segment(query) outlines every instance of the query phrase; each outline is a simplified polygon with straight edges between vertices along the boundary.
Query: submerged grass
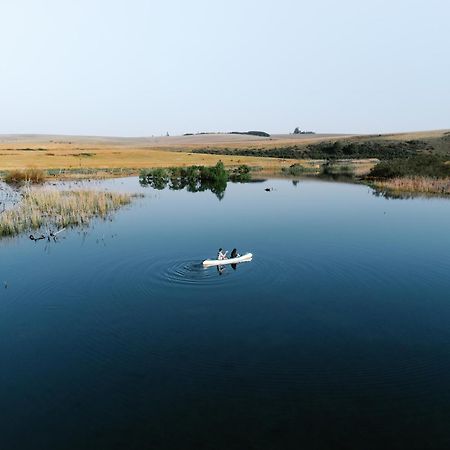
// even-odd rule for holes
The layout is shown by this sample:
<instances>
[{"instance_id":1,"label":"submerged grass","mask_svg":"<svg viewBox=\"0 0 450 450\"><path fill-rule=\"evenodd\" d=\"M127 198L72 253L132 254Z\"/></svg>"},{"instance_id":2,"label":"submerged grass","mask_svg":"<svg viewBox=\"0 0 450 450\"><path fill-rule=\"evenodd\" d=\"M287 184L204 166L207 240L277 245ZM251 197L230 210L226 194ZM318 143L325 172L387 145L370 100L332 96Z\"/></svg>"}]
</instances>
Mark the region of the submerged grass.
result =
<instances>
[{"instance_id":1,"label":"submerged grass","mask_svg":"<svg viewBox=\"0 0 450 450\"><path fill-rule=\"evenodd\" d=\"M16 208L2 212L0 216L0 237L16 235L27 231L39 229L43 227L60 229L68 226L87 225L92 218L96 217L105 218L111 212L131 202L131 194L84 190L76 191L62 191L43 189L30 189L25 193L21 202Z\"/></svg>"},{"instance_id":2,"label":"submerged grass","mask_svg":"<svg viewBox=\"0 0 450 450\"><path fill-rule=\"evenodd\" d=\"M443 195L450 195L450 178L440 178L442 179L426 177L398 177L373 183L376 188L388 191L414 193L436 194Z\"/></svg>"}]
</instances>

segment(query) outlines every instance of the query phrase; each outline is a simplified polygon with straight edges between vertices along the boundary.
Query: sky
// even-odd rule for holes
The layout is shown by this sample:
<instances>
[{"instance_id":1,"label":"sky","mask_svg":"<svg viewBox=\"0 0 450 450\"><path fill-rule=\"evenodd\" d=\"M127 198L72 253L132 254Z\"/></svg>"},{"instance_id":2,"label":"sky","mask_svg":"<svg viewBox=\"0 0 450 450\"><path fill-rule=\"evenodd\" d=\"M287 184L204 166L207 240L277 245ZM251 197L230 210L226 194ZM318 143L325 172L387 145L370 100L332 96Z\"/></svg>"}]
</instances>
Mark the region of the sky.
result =
<instances>
[{"instance_id":1,"label":"sky","mask_svg":"<svg viewBox=\"0 0 450 450\"><path fill-rule=\"evenodd\" d=\"M0 133L28 133L118 136L145 136L191 132L261 130L273 133L289 133L296 127L317 132L376 133L450 128L450 2L446 0L339 0L189 0L0 0Z\"/></svg>"}]
</instances>

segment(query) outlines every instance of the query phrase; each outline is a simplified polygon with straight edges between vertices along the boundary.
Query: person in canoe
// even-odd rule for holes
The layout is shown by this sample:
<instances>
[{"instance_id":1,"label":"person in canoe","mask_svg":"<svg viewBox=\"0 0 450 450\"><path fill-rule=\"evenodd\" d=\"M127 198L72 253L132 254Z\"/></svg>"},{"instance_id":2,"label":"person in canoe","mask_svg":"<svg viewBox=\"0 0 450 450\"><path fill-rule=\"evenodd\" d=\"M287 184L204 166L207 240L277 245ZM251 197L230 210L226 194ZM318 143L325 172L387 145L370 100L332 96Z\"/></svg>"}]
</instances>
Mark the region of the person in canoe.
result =
<instances>
[{"instance_id":1,"label":"person in canoe","mask_svg":"<svg viewBox=\"0 0 450 450\"><path fill-rule=\"evenodd\" d=\"M227 256L226 256L228 252L227 251L223 251L222 247L221 249L220 247L217 255L217 260L222 260L227 259Z\"/></svg>"},{"instance_id":2,"label":"person in canoe","mask_svg":"<svg viewBox=\"0 0 450 450\"><path fill-rule=\"evenodd\" d=\"M236 248L234 248L231 253L230 258L236 258L240 256L242 256L238 253Z\"/></svg>"}]
</instances>

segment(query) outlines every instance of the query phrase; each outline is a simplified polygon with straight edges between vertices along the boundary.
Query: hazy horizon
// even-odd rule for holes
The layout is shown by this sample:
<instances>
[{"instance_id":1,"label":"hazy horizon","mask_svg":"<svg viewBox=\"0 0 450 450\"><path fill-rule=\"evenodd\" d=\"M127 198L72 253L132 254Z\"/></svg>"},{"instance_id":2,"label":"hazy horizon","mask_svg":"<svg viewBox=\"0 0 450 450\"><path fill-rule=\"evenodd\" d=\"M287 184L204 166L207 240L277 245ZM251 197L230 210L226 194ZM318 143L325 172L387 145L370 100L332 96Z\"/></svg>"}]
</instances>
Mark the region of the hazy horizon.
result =
<instances>
[{"instance_id":1,"label":"hazy horizon","mask_svg":"<svg viewBox=\"0 0 450 450\"><path fill-rule=\"evenodd\" d=\"M292 132L296 126L319 133L383 133L446 129L450 128L450 64L448 56L450 33L447 23L450 6L445 0L391 2L378 0L365 4L352 0L336 3L329 0L311 2L282 0L276 3L255 0L219 2L170 0L165 2L128 1L98 1L16 0L0 5L1 22L0 33L3 62L0 74L0 134L31 134L142 137L202 132L262 130L274 134Z\"/></svg>"}]
</instances>

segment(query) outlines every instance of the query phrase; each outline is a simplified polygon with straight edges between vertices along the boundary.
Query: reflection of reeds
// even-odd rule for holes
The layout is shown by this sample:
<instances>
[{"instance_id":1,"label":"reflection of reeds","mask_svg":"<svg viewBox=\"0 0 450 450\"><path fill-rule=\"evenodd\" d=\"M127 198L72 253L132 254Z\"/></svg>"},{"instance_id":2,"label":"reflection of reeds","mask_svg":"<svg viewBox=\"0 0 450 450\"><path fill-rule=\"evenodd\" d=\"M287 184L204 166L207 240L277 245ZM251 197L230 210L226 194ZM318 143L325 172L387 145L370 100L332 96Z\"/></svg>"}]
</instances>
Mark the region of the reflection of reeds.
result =
<instances>
[{"instance_id":1,"label":"reflection of reeds","mask_svg":"<svg viewBox=\"0 0 450 450\"><path fill-rule=\"evenodd\" d=\"M10 236L34 229L38 229L42 227L49 227L62 228L75 225L85 225L94 217L105 218L111 211L131 202L131 194L84 190L74 191L39 190L30 189L24 196L20 204L15 209L7 210L0 214L0 236Z\"/></svg>"},{"instance_id":2,"label":"reflection of reeds","mask_svg":"<svg viewBox=\"0 0 450 450\"><path fill-rule=\"evenodd\" d=\"M382 181L377 181L374 185L378 188L402 192L409 192L413 193L416 192L432 194L450 195L450 178L438 179L426 177L405 177L403 178L394 178Z\"/></svg>"}]
</instances>

